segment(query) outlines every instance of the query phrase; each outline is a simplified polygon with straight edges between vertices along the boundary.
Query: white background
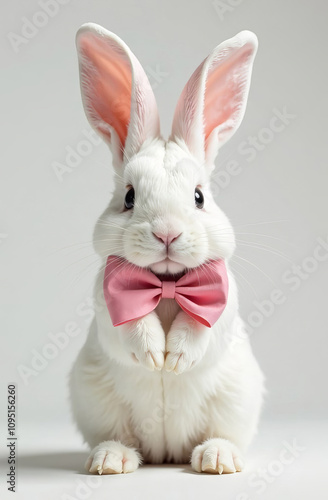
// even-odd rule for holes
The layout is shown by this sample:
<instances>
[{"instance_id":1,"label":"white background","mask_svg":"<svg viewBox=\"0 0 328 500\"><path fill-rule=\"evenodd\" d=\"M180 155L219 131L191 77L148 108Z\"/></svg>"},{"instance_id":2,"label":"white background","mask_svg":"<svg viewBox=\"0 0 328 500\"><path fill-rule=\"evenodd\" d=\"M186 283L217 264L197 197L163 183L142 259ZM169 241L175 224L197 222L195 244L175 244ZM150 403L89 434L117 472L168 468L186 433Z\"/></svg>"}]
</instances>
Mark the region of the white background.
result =
<instances>
[{"instance_id":1,"label":"white background","mask_svg":"<svg viewBox=\"0 0 328 500\"><path fill-rule=\"evenodd\" d=\"M322 258L328 258L326 128L327 104L327 2L269 0L183 1L67 1L48 19L37 14L44 11L36 0L13 1L2 7L1 28L2 92L1 201L0 224L2 353L1 364L1 421L5 422L6 388L8 383L16 383L18 395L18 428L23 446L33 429L43 429L41 436L46 449L55 424L75 433L69 412L67 376L73 361L86 338L93 282L99 264L91 246L92 232L96 219L108 202L113 185L110 154L103 143L95 145L72 171L64 173L61 182L53 169L56 162L64 164L68 149L77 149L90 129L81 105L74 35L83 22L96 22L119 35L131 48L146 70L158 101L163 135L168 136L175 105L182 89L192 72L215 46L243 29L253 30L259 37L259 50L255 63L248 106L243 123L236 135L222 150L217 160L213 187L217 201L230 218L236 230L239 245L233 263L239 285L242 314L247 323L260 322L252 334L252 345L267 379L268 391L262 421L289 421L288 429L324 418L328 406L326 385L328 260L312 259L320 238L327 243L320 251ZM76 323L79 333L41 369L23 381L18 366L31 368L35 351L41 353L50 340L48 335L63 331L71 321ZM258 313L258 303L268 300L274 289L280 289L283 303L268 307L269 317ZM292 116L279 132L267 132L274 114L285 110ZM29 39L13 42L13 34L21 36L26 19L46 25L29 32ZM261 150L251 155L243 153L250 136L257 138ZM227 170L228 161L235 161L239 174L229 177ZM303 277L291 282L295 266L302 266ZM283 438L276 436L281 449Z\"/></svg>"}]
</instances>

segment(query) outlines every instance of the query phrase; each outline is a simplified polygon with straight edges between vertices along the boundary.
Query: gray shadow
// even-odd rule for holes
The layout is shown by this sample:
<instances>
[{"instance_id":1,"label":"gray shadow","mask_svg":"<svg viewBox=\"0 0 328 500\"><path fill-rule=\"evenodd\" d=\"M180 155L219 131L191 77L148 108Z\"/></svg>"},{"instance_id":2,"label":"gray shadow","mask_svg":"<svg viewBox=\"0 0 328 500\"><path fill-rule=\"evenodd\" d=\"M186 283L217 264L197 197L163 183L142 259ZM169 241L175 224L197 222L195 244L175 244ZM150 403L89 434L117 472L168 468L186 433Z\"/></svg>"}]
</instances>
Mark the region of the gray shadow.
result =
<instances>
[{"instance_id":1,"label":"gray shadow","mask_svg":"<svg viewBox=\"0 0 328 500\"><path fill-rule=\"evenodd\" d=\"M22 453L17 455L17 469L20 470L46 469L55 470L70 470L78 474L87 473L84 469L84 464L88 455L87 451L83 452L60 452L52 453L26 454ZM0 467L7 467L7 458L1 457L0 460Z\"/></svg>"},{"instance_id":2,"label":"gray shadow","mask_svg":"<svg viewBox=\"0 0 328 500\"><path fill-rule=\"evenodd\" d=\"M88 451L75 452L64 452L27 454L21 453L17 458L17 466L18 470L32 470L58 470L71 471L79 475L88 475L88 472L83 468L88 455ZM180 469L180 473L186 473L199 475L197 472L193 471L189 464L176 464L172 463L154 464L145 463L139 467L142 468L151 469L157 467L171 469ZM7 458L2 456L0 459L0 468L7 468Z\"/></svg>"}]
</instances>

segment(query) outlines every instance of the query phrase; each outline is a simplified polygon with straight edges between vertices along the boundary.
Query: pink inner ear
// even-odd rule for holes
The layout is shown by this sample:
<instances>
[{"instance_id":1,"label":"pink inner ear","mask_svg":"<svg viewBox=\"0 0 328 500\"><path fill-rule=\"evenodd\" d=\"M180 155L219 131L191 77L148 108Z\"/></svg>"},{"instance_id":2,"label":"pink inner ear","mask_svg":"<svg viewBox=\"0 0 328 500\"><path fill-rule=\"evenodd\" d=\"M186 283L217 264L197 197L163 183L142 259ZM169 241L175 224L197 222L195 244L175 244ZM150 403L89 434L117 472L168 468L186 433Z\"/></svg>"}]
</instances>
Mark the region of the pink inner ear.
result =
<instances>
[{"instance_id":1,"label":"pink inner ear","mask_svg":"<svg viewBox=\"0 0 328 500\"><path fill-rule=\"evenodd\" d=\"M119 137L122 147L124 147L127 135L131 112L131 99L132 79L130 63L123 51L105 38L100 38L95 36L91 33L86 33L81 36L80 43L80 50L84 61L81 68L82 74L82 83L84 90L86 104L95 120L94 124L102 134L106 136L110 140L110 132L106 124L110 125L115 130Z\"/></svg>"},{"instance_id":2,"label":"pink inner ear","mask_svg":"<svg viewBox=\"0 0 328 500\"><path fill-rule=\"evenodd\" d=\"M246 45L235 53L226 58L226 60L218 64L212 63L212 68L209 70L206 85L204 104L204 127L205 139L206 141L215 128L222 124L226 124L225 131L232 129L239 114L239 109L243 102L243 96L245 89L245 80L247 73L247 63L253 52L253 48Z\"/></svg>"}]
</instances>

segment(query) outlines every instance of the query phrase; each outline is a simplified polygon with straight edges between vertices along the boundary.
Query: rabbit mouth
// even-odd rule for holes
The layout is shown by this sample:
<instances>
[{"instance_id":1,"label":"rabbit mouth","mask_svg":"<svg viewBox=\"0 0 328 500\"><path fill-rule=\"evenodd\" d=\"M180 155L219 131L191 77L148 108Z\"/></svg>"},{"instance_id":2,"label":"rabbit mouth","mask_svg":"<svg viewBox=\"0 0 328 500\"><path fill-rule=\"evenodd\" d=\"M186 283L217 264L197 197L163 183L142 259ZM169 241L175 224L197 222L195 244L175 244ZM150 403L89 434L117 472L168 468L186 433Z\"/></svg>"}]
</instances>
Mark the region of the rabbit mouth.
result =
<instances>
[{"instance_id":1,"label":"rabbit mouth","mask_svg":"<svg viewBox=\"0 0 328 500\"><path fill-rule=\"evenodd\" d=\"M182 277L188 269L184 265L175 261L168 257L166 258L154 263L149 266L151 270L154 274L162 279L164 277L170 277L174 276L176 278L177 276Z\"/></svg>"}]
</instances>

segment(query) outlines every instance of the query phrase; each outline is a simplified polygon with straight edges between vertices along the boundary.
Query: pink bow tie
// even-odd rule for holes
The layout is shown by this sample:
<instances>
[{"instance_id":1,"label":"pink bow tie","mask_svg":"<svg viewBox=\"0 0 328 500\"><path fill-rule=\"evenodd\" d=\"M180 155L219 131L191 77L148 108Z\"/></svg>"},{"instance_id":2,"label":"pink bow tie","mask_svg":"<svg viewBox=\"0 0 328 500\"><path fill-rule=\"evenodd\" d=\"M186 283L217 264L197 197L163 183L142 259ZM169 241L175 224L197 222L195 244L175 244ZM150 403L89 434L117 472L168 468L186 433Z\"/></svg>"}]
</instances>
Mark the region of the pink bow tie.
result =
<instances>
[{"instance_id":1,"label":"pink bow tie","mask_svg":"<svg viewBox=\"0 0 328 500\"><path fill-rule=\"evenodd\" d=\"M177 281L161 281L157 276L147 269L135 266L124 259L116 256L109 256L106 265L103 286L106 304L114 326L117 326L146 315L155 309L159 302L163 298L175 299L179 306L190 316L207 327L211 327L221 315L227 303L228 287L228 280L226 268L223 260L213 260L202 266L189 271Z\"/></svg>"}]
</instances>

